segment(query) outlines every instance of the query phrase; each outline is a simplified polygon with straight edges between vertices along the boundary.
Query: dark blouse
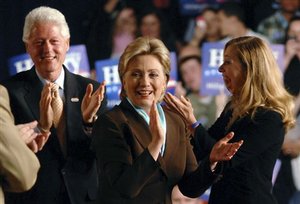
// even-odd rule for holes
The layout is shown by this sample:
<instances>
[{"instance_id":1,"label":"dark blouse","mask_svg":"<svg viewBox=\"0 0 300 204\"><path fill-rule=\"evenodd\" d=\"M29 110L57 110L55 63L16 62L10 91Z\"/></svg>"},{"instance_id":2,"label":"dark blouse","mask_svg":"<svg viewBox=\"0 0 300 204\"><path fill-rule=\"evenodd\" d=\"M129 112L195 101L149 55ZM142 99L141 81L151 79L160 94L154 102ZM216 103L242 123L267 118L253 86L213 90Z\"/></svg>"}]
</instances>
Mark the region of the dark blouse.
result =
<instances>
[{"instance_id":1,"label":"dark blouse","mask_svg":"<svg viewBox=\"0 0 300 204\"><path fill-rule=\"evenodd\" d=\"M282 145L285 131L280 114L275 111L259 108L256 113L254 119L246 116L234 122L232 126L227 131L226 126L232 114L231 110L223 112L217 120L207 132L202 126L196 129L197 133L195 140L196 153L199 160L209 152L215 142L225 136L228 132L233 131L235 135L231 142L235 142L243 139L244 143L234 157L229 161L223 163L223 177L212 186L209 202L211 204L235 204L273 204L277 202L272 194L272 174L274 166Z\"/></svg>"}]
</instances>

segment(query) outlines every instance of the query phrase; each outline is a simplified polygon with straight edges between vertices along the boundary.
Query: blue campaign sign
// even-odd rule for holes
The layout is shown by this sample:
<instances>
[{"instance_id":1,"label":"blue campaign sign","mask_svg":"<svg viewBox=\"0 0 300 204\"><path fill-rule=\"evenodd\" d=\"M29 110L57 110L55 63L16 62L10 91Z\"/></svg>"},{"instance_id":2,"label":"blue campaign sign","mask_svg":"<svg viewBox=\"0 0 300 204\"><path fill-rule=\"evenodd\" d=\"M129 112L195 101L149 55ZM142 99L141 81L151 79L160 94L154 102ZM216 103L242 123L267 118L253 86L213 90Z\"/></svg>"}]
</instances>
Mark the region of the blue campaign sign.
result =
<instances>
[{"instance_id":1,"label":"blue campaign sign","mask_svg":"<svg viewBox=\"0 0 300 204\"><path fill-rule=\"evenodd\" d=\"M182 15L194 16L199 15L204 8L207 7L208 3L208 0L181 0L179 1L180 7L180 11Z\"/></svg>"},{"instance_id":2,"label":"blue campaign sign","mask_svg":"<svg viewBox=\"0 0 300 204\"><path fill-rule=\"evenodd\" d=\"M219 66L222 64L223 60L223 55L224 43L204 43L202 49L202 79L200 87L201 93L201 94L206 95L218 95L222 91L226 90L225 89L222 77L218 70Z\"/></svg>"},{"instance_id":3,"label":"blue campaign sign","mask_svg":"<svg viewBox=\"0 0 300 204\"><path fill-rule=\"evenodd\" d=\"M209 6L216 7L220 4L230 0L179 0L179 3L180 11L182 15L193 16L199 15L202 11L204 9ZM235 0L235 2L240 2L240 0Z\"/></svg>"},{"instance_id":4,"label":"blue campaign sign","mask_svg":"<svg viewBox=\"0 0 300 204\"><path fill-rule=\"evenodd\" d=\"M171 52L170 55L171 66L170 77L169 81L167 85L167 92L169 92L173 94L175 93L176 84L178 79L177 72L177 57L175 52Z\"/></svg>"},{"instance_id":5,"label":"blue campaign sign","mask_svg":"<svg viewBox=\"0 0 300 204\"><path fill-rule=\"evenodd\" d=\"M97 81L101 82L105 80L106 84L106 95L108 100L107 103L108 108L112 108L114 106L119 104L120 100L119 96L121 89L121 84L118 72L118 63L119 59L117 58L113 58L115 59L100 60L95 62Z\"/></svg>"},{"instance_id":6,"label":"blue campaign sign","mask_svg":"<svg viewBox=\"0 0 300 204\"><path fill-rule=\"evenodd\" d=\"M8 61L9 71L10 75L15 75L17 73L28 70L33 66L33 63L29 55L30 54L22 54L9 58Z\"/></svg>"},{"instance_id":7,"label":"blue campaign sign","mask_svg":"<svg viewBox=\"0 0 300 204\"><path fill-rule=\"evenodd\" d=\"M90 76L90 68L87 53L85 45L73 45L75 46L71 46L66 56L66 58L64 62L64 65L73 73L79 74L83 76L88 77Z\"/></svg>"},{"instance_id":8,"label":"blue campaign sign","mask_svg":"<svg viewBox=\"0 0 300 204\"><path fill-rule=\"evenodd\" d=\"M121 83L118 72L118 65L119 59L117 58L111 58L113 59L100 60L96 61L95 64L96 69L97 81L101 82L105 80L106 84L106 93L108 101L108 105L107 103L108 108L111 108L116 105L120 103L120 99L119 96L121 89ZM177 63L176 53L172 52L170 54L171 65L171 69L170 78L168 84L167 91L173 94L174 94L177 80Z\"/></svg>"},{"instance_id":9,"label":"blue campaign sign","mask_svg":"<svg viewBox=\"0 0 300 204\"><path fill-rule=\"evenodd\" d=\"M215 43L204 43L202 49L202 76L203 76L200 87L201 93L205 95L217 95L223 93L230 94L227 90L224 85L221 73L218 70L223 61L223 52L225 44L221 42ZM279 67L283 72L284 45L277 44L270 45L270 46L277 61Z\"/></svg>"},{"instance_id":10,"label":"blue campaign sign","mask_svg":"<svg viewBox=\"0 0 300 204\"><path fill-rule=\"evenodd\" d=\"M64 64L68 69L71 73L79 74L83 76L88 77L90 76L90 69L87 54L85 45L72 45L74 46L70 46L70 48L66 55L66 60L65 58ZM29 70L33 65L33 63L28 53L24 54L23 54L12 57L8 60L9 70L10 75L13 75L17 73L22 71Z\"/></svg>"}]
</instances>

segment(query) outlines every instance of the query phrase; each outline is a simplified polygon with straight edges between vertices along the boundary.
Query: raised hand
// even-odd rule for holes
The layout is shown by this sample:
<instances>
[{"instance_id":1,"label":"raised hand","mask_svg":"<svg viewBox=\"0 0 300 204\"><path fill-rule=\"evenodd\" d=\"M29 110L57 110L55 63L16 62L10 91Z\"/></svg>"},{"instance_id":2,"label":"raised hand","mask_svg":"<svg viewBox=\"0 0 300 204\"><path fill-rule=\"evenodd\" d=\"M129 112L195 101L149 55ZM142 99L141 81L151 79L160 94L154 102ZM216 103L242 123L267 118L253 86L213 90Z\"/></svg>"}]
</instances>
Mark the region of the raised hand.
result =
<instances>
[{"instance_id":1,"label":"raised hand","mask_svg":"<svg viewBox=\"0 0 300 204\"><path fill-rule=\"evenodd\" d=\"M40 133L36 138L31 144L31 146L34 148L32 149L35 153L37 152L42 150L42 149L46 143L51 133L49 132L45 132L47 133Z\"/></svg>"},{"instance_id":2,"label":"raised hand","mask_svg":"<svg viewBox=\"0 0 300 204\"><path fill-rule=\"evenodd\" d=\"M231 159L235 154L241 146L243 144L243 140L241 140L238 142L233 143L229 143L229 141L233 138L234 134L235 133L231 132L224 137L216 143L213 147L209 157L211 164L215 164L216 162L223 161L227 161Z\"/></svg>"},{"instance_id":3,"label":"raised hand","mask_svg":"<svg viewBox=\"0 0 300 204\"><path fill-rule=\"evenodd\" d=\"M193 113L193 108L190 101L183 96L182 96L178 98L170 93L166 93L164 99L165 104L166 102L166 107L170 110L180 115L188 126L189 126L196 122L197 121Z\"/></svg>"},{"instance_id":4,"label":"raised hand","mask_svg":"<svg viewBox=\"0 0 300 204\"><path fill-rule=\"evenodd\" d=\"M154 100L150 111L150 122L149 127L152 134L152 140L148 147L148 149L150 153L155 160L157 160L158 157L162 146L163 145L165 134L164 136L164 131L160 123L159 116L157 109L156 103Z\"/></svg>"},{"instance_id":5,"label":"raised hand","mask_svg":"<svg viewBox=\"0 0 300 204\"><path fill-rule=\"evenodd\" d=\"M16 125L17 128L19 132L19 134L21 138L25 143L27 146L30 143L37 137L38 133L34 131L34 127L35 129L38 123L36 122L38 121L31 121L33 122L22 124Z\"/></svg>"},{"instance_id":6,"label":"raised hand","mask_svg":"<svg viewBox=\"0 0 300 204\"><path fill-rule=\"evenodd\" d=\"M37 127L37 121L33 121L31 122L23 124L20 124L16 126L18 128L20 135L21 138L32 151L36 153L37 152L41 150L47 141L50 135L50 132L41 133Z\"/></svg>"},{"instance_id":7,"label":"raised hand","mask_svg":"<svg viewBox=\"0 0 300 204\"><path fill-rule=\"evenodd\" d=\"M104 99L105 87L105 82L102 82L97 90L93 93L93 86L92 84L88 84L85 95L82 101L81 108L81 109L83 120L86 123L92 123L94 120L96 116L97 118L96 114L101 105L102 100Z\"/></svg>"},{"instance_id":8,"label":"raised hand","mask_svg":"<svg viewBox=\"0 0 300 204\"><path fill-rule=\"evenodd\" d=\"M41 98L39 103L40 109L40 111L39 128L42 132L49 132L51 127L53 123L53 111L51 105L52 95L51 97L51 92L53 84L51 83L49 83L44 86L44 87L41 94Z\"/></svg>"}]
</instances>

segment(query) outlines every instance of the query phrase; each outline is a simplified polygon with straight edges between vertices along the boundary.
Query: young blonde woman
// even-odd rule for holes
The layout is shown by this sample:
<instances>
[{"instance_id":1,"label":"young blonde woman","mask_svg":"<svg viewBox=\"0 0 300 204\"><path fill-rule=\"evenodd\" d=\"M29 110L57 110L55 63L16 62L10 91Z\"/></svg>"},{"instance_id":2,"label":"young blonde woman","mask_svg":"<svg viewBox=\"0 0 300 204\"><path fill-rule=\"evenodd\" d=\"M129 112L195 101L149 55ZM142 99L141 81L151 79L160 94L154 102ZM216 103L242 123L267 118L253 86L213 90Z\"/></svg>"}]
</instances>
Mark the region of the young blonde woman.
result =
<instances>
[{"instance_id":1,"label":"young blonde woman","mask_svg":"<svg viewBox=\"0 0 300 204\"><path fill-rule=\"evenodd\" d=\"M217 120L207 131L200 124L195 130L194 142L196 149L195 154L201 160L211 149L214 144L229 132L233 132L235 136L230 142L242 140L245 142L236 154L231 160L223 162L223 177L218 181L212 185L209 201L210 204L273 204L277 202L272 194L272 172L283 142L285 133L294 124L293 109L293 98L285 89L283 85L280 71L271 50L264 41L256 37L245 36L230 40L225 46L224 53L224 61L219 70L222 74L225 85L232 95L230 100ZM171 110L175 111L184 117L187 124L195 127L197 124L196 120L192 113L192 108L190 102L183 97L178 99L170 94L166 94L165 100Z\"/></svg>"}]
</instances>

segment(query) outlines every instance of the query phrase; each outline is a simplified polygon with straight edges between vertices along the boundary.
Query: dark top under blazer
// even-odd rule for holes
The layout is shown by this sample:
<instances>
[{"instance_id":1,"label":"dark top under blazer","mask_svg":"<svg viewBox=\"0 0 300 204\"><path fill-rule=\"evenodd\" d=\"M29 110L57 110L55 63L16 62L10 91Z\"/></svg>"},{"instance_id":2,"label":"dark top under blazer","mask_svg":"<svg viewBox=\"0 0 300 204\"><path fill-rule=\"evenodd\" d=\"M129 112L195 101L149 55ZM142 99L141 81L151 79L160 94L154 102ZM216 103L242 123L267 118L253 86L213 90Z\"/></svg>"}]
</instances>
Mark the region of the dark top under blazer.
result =
<instances>
[{"instance_id":1,"label":"dark top under blazer","mask_svg":"<svg viewBox=\"0 0 300 204\"><path fill-rule=\"evenodd\" d=\"M36 183L32 189L28 192L20 194L6 194L7 203L34 204L53 204L58 202L57 198L63 190L62 186L65 184L72 204L81 204L90 203L95 200L97 189L97 173L96 168L95 155L90 149L91 138L83 130L81 108L81 102L85 93L88 83L92 83L95 91L99 86L99 83L90 79L71 73L64 66L65 74L64 88L65 102L66 130L67 146L67 157L64 158L58 141L55 129L51 128L51 135L42 150L37 153L41 166ZM34 67L30 70L19 73L12 77L7 81L3 82L9 93L12 111L15 118L16 124L25 123L39 119L39 102L41 95L43 85L36 74ZM101 107L98 113L103 112L106 106L106 98L102 103ZM79 100L71 100L73 98L78 98Z\"/></svg>"},{"instance_id":2,"label":"dark top under blazer","mask_svg":"<svg viewBox=\"0 0 300 204\"><path fill-rule=\"evenodd\" d=\"M224 162L223 177L212 186L209 202L211 204L275 204L276 200L272 194L272 183L271 183L273 168L280 151L283 142L285 131L280 114L274 111L261 108L257 110L253 121L248 115L236 121L229 130L226 130L226 126L232 114L231 110L227 111L223 111L221 115L207 132L201 125L197 130L196 144L198 152L199 159L209 151L216 140L220 139L229 132L233 131L235 135L231 142L242 140L245 141L234 157L229 162Z\"/></svg>"},{"instance_id":3,"label":"dark top under blazer","mask_svg":"<svg viewBox=\"0 0 300 204\"><path fill-rule=\"evenodd\" d=\"M182 119L176 114L164 109L167 124L166 143L165 152L163 157L159 156L157 161L154 160L147 148L151 140L151 133L148 125L145 121L134 109L127 100L123 100L119 106L115 106L112 110L101 116L96 122L93 132L93 138L92 147L96 150L97 162L100 171L99 176L99 186L98 203L146 204L151 203L171 203L171 191L174 185L178 184L183 191L191 196L196 197L205 191L211 184L215 177L211 172L209 166L209 161L206 159L197 170L197 164L190 142L190 136ZM197 173L190 173L196 169Z\"/></svg>"}]
</instances>

